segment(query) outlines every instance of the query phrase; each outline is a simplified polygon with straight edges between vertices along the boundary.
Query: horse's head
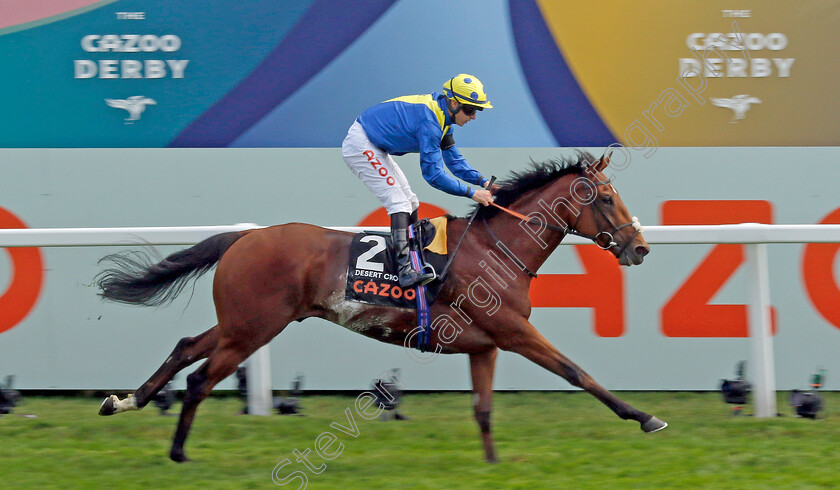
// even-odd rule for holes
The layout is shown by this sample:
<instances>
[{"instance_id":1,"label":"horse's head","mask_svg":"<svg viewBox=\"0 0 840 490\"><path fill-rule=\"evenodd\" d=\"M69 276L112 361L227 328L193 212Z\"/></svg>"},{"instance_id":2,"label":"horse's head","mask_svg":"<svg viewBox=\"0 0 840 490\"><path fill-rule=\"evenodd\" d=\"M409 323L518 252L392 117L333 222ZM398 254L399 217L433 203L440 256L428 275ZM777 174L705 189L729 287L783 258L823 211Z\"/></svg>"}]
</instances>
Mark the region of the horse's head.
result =
<instances>
[{"instance_id":1,"label":"horse's head","mask_svg":"<svg viewBox=\"0 0 840 490\"><path fill-rule=\"evenodd\" d=\"M515 173L494 192L495 200L493 207L476 205L476 216L481 220L493 218L500 211L504 211L520 220L518 227L526 232L529 237L550 253L567 233L591 239L602 248L614 254L621 265L640 265L651 249L642 236L642 228L637 219L631 216L611 182L603 173L609 162L609 155L604 155L597 162L591 154L579 151L576 158L565 157L540 163L533 163L531 171ZM550 240L542 234L551 229L555 243L549 250Z\"/></svg>"},{"instance_id":2,"label":"horse's head","mask_svg":"<svg viewBox=\"0 0 840 490\"><path fill-rule=\"evenodd\" d=\"M587 164L585 173L586 177L575 181L575 194L581 197L583 205L575 223L571 227L570 233L592 239L601 248L609 251L618 258L620 264L628 266L641 264L651 249L641 234L643 230L637 218L631 216L612 183L602 172L608 166L610 155L605 154L598 161Z\"/></svg>"}]
</instances>

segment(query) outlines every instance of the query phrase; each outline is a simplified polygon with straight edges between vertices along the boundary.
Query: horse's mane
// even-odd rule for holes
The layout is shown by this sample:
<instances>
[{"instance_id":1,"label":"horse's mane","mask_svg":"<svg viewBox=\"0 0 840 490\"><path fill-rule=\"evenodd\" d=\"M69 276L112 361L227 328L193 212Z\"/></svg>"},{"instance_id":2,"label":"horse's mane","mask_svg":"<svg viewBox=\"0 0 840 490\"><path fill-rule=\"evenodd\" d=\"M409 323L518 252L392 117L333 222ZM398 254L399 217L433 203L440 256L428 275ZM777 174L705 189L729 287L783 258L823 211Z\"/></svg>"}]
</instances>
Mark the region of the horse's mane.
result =
<instances>
[{"instance_id":1,"label":"horse's mane","mask_svg":"<svg viewBox=\"0 0 840 490\"><path fill-rule=\"evenodd\" d=\"M541 162L536 162L532 159L528 168L523 171L513 171L507 179L495 183L502 188L494 193L496 203L501 206L506 207L511 204L523 194L531 190L540 188L562 177L572 173L579 174L584 172L585 166L597 160L593 155L585 151L577 150L573 156L565 156ZM499 209L493 206L483 206L477 203L474 209L478 212L477 218L489 219L499 212Z\"/></svg>"}]
</instances>

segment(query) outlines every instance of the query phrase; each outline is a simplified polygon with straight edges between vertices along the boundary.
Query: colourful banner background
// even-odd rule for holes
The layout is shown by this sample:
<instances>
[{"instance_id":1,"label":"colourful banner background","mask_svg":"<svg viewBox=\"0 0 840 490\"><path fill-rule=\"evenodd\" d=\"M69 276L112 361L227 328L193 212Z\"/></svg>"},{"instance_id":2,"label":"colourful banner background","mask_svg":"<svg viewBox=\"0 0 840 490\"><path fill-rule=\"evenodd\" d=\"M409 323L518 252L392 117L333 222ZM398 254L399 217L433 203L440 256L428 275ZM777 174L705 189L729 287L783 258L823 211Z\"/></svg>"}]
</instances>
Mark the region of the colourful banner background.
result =
<instances>
[{"instance_id":1,"label":"colourful banner background","mask_svg":"<svg viewBox=\"0 0 840 490\"><path fill-rule=\"evenodd\" d=\"M393 96L434 91L454 73L469 72L482 78L495 107L456 135L461 147L605 146L615 141L641 149L659 146L828 146L840 144L840 100L833 95L840 68L835 59L840 43L840 1L742 1L734 11L730 2L615 1L559 2L544 0L462 0L453 16L451 2L443 0L256 0L236 5L220 0L132 0L23 2L0 0L0 87L5 99L0 112L0 147L338 147L354 118L366 107ZM153 99L137 117L105 100ZM707 50L728 45L719 36L745 49ZM682 78L693 67L701 75Z\"/></svg>"}]
</instances>

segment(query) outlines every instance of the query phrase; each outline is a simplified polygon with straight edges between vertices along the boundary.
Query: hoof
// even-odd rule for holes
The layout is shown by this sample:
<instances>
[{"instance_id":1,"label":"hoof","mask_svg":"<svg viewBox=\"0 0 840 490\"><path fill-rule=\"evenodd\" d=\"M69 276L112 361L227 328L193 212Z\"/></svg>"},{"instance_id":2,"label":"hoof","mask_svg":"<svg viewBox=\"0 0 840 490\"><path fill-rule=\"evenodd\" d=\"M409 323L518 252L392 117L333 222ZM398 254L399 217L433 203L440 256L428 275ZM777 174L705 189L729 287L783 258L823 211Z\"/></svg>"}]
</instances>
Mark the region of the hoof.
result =
<instances>
[{"instance_id":1,"label":"hoof","mask_svg":"<svg viewBox=\"0 0 840 490\"><path fill-rule=\"evenodd\" d=\"M186 455L183 450L177 450L173 449L170 453L170 459L178 463L182 463L191 461Z\"/></svg>"},{"instance_id":2,"label":"hoof","mask_svg":"<svg viewBox=\"0 0 840 490\"><path fill-rule=\"evenodd\" d=\"M647 421L641 424L641 429L646 433L651 433L659 431L667 427L668 424L654 416L651 416Z\"/></svg>"},{"instance_id":3,"label":"hoof","mask_svg":"<svg viewBox=\"0 0 840 490\"><path fill-rule=\"evenodd\" d=\"M118 396L112 395L105 399L100 407L99 414L105 416L112 415L131 410L139 410L136 400L132 394L129 394L124 400L120 400Z\"/></svg>"},{"instance_id":4,"label":"hoof","mask_svg":"<svg viewBox=\"0 0 840 490\"><path fill-rule=\"evenodd\" d=\"M116 408L116 404L120 399L115 395L111 395L104 400L101 405L99 411L99 415L104 416L108 416L113 415L117 413Z\"/></svg>"}]
</instances>

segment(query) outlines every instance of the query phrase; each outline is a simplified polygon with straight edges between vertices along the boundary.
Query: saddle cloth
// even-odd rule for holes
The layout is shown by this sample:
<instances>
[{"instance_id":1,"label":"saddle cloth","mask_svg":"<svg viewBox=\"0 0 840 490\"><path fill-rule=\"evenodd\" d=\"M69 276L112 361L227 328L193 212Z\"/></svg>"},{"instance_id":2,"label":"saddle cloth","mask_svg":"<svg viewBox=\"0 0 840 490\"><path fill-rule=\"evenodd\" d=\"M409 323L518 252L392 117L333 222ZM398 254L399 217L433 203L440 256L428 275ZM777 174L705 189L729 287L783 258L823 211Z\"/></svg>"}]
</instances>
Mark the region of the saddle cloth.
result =
<instances>
[{"instance_id":1,"label":"saddle cloth","mask_svg":"<svg viewBox=\"0 0 840 490\"><path fill-rule=\"evenodd\" d=\"M350 247L345 294L345 299L353 301L377 305L416 309L416 293L414 288L404 289L400 288L392 240L389 233L363 232L353 236ZM446 239L446 217L440 217L429 220L425 218L415 225L415 235L421 244L423 262L434 268L437 273L441 272L447 260ZM433 303L441 284L437 279L427 285L427 300L429 304Z\"/></svg>"}]
</instances>

